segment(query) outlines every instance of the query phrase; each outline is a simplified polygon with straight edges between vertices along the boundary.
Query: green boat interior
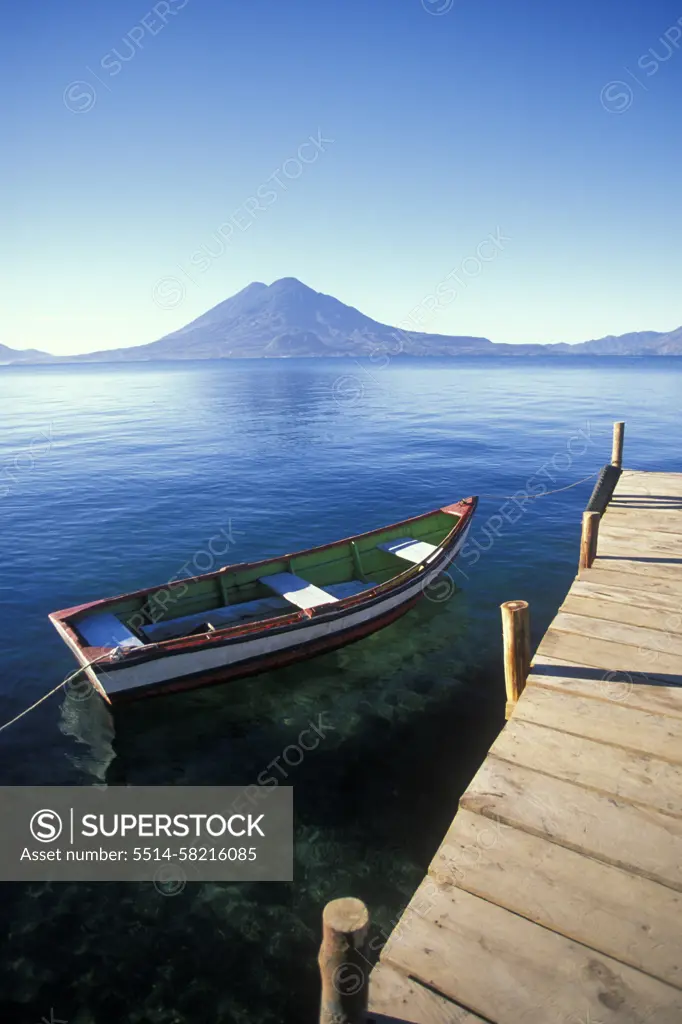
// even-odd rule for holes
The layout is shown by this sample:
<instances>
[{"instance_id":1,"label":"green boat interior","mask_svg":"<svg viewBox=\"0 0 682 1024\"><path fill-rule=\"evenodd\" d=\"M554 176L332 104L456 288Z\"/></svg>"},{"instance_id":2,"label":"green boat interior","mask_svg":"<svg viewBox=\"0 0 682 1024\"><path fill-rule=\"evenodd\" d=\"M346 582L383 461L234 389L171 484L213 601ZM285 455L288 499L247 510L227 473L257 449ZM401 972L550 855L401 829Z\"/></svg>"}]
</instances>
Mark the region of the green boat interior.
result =
<instances>
[{"instance_id":1,"label":"green boat interior","mask_svg":"<svg viewBox=\"0 0 682 1024\"><path fill-rule=\"evenodd\" d=\"M337 602L389 581L412 565L419 565L440 546L459 521L458 515L440 510L409 522L409 536L405 525L398 525L327 546L257 564L170 583L163 587L114 600L96 612L83 612L71 621L85 647L137 647L282 615L297 609L306 609Z\"/></svg>"}]
</instances>

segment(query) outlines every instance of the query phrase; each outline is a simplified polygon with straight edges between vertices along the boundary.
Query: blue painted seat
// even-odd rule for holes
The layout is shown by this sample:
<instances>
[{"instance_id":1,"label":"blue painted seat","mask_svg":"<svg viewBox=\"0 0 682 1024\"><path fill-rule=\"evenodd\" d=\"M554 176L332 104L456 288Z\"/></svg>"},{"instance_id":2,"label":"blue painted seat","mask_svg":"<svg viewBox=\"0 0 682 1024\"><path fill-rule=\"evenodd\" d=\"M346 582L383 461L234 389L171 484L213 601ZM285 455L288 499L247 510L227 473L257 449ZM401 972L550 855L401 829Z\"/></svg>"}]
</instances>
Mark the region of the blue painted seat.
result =
<instances>
[{"instance_id":1,"label":"blue painted seat","mask_svg":"<svg viewBox=\"0 0 682 1024\"><path fill-rule=\"evenodd\" d=\"M327 585L324 589L339 600L354 596L378 585L374 582L363 582L356 580L346 582L337 584Z\"/></svg>"},{"instance_id":2,"label":"blue painted seat","mask_svg":"<svg viewBox=\"0 0 682 1024\"><path fill-rule=\"evenodd\" d=\"M273 617L292 610L290 601L280 596L273 596L221 607L140 627L140 631L148 642L155 643L188 635L191 631L204 624L219 628L251 621ZM325 587L326 592L338 601L374 587L377 583L353 580Z\"/></svg>"},{"instance_id":3,"label":"blue painted seat","mask_svg":"<svg viewBox=\"0 0 682 1024\"><path fill-rule=\"evenodd\" d=\"M81 636L88 646L109 648L124 647L136 647L143 646L143 642L130 631L112 612L99 612L86 617L76 622L76 627Z\"/></svg>"},{"instance_id":4,"label":"blue painted seat","mask_svg":"<svg viewBox=\"0 0 682 1024\"><path fill-rule=\"evenodd\" d=\"M140 627L140 631L149 642L157 643L169 639L185 636L204 623L209 624L215 629L244 622L254 619L272 617L290 609L287 601L281 598L269 597L208 610Z\"/></svg>"}]
</instances>

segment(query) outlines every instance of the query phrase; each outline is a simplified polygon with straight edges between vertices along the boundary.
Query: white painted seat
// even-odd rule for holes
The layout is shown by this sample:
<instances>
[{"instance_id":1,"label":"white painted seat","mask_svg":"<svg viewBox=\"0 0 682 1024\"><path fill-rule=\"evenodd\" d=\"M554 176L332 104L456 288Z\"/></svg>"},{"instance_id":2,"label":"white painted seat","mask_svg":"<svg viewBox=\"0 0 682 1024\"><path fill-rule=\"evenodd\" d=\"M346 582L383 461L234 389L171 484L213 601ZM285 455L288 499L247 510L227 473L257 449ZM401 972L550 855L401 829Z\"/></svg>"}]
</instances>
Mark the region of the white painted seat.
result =
<instances>
[{"instance_id":1,"label":"white painted seat","mask_svg":"<svg viewBox=\"0 0 682 1024\"><path fill-rule=\"evenodd\" d=\"M303 609L307 609L331 603L337 602L338 598L292 573L280 573L259 578L259 582L283 597L291 603Z\"/></svg>"},{"instance_id":2,"label":"white painted seat","mask_svg":"<svg viewBox=\"0 0 682 1024\"><path fill-rule=\"evenodd\" d=\"M76 622L76 628L87 645L93 647L115 648L119 647L126 648L143 646L143 642L137 637L111 612L100 612L86 617Z\"/></svg>"},{"instance_id":3,"label":"white painted seat","mask_svg":"<svg viewBox=\"0 0 682 1024\"><path fill-rule=\"evenodd\" d=\"M385 551L414 564L419 564L424 561L437 550L436 546L424 541L417 541L411 538L400 538L377 545L378 549Z\"/></svg>"}]
</instances>

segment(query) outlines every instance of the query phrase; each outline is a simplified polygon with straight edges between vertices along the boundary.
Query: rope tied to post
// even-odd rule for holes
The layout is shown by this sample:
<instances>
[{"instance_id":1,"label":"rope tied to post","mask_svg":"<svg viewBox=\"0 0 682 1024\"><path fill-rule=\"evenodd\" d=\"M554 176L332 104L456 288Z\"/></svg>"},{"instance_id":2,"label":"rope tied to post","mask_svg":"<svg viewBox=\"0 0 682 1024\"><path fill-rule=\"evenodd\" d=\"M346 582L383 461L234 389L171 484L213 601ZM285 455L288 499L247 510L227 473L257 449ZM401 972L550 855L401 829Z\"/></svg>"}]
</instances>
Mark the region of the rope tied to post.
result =
<instances>
[{"instance_id":1,"label":"rope tied to post","mask_svg":"<svg viewBox=\"0 0 682 1024\"><path fill-rule=\"evenodd\" d=\"M561 493L593 479L603 471L600 469L588 476L563 487L549 491L545 491L534 494L528 494L524 496L529 500L535 500L539 498ZM478 497L482 498L500 500L512 500L517 497L519 492L513 495L483 494L479 494Z\"/></svg>"}]
</instances>

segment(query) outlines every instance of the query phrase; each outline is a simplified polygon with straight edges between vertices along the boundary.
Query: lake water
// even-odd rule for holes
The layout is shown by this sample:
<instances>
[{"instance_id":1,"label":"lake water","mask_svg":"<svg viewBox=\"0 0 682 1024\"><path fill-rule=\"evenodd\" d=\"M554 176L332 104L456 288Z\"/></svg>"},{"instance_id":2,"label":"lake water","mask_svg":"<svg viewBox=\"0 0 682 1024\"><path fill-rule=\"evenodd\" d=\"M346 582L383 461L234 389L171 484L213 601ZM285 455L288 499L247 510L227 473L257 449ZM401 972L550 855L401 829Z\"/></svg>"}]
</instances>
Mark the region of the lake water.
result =
<instances>
[{"instance_id":1,"label":"lake water","mask_svg":"<svg viewBox=\"0 0 682 1024\"><path fill-rule=\"evenodd\" d=\"M370 905L376 934L386 933L421 878L456 808L457 800L499 728L503 718L499 604L508 599L530 600L535 641L547 627L576 572L581 515L595 481L531 500L523 496L559 489L594 474L610 457L612 421L626 419L625 466L682 471L682 359L492 359L451 361L247 361L119 366L1 367L0 495L2 522L0 725L58 683L75 664L45 617L52 610L167 580L207 563L208 541L219 535L232 549L222 561L241 561L319 544L386 524L473 494L484 494L466 551L448 580L400 622L352 647L274 674L130 706L112 720L100 700L76 701L59 694L0 735L0 784L249 784L277 757L294 789L296 816L296 881L292 884L192 884L171 898L143 884L3 886L0 913L0 1022L29 1024L51 1014L72 1024L197 1024L283 1024L316 1020L316 957L322 906L337 895L357 895ZM281 752L322 715L325 738L300 764L284 766Z\"/></svg>"}]
</instances>

